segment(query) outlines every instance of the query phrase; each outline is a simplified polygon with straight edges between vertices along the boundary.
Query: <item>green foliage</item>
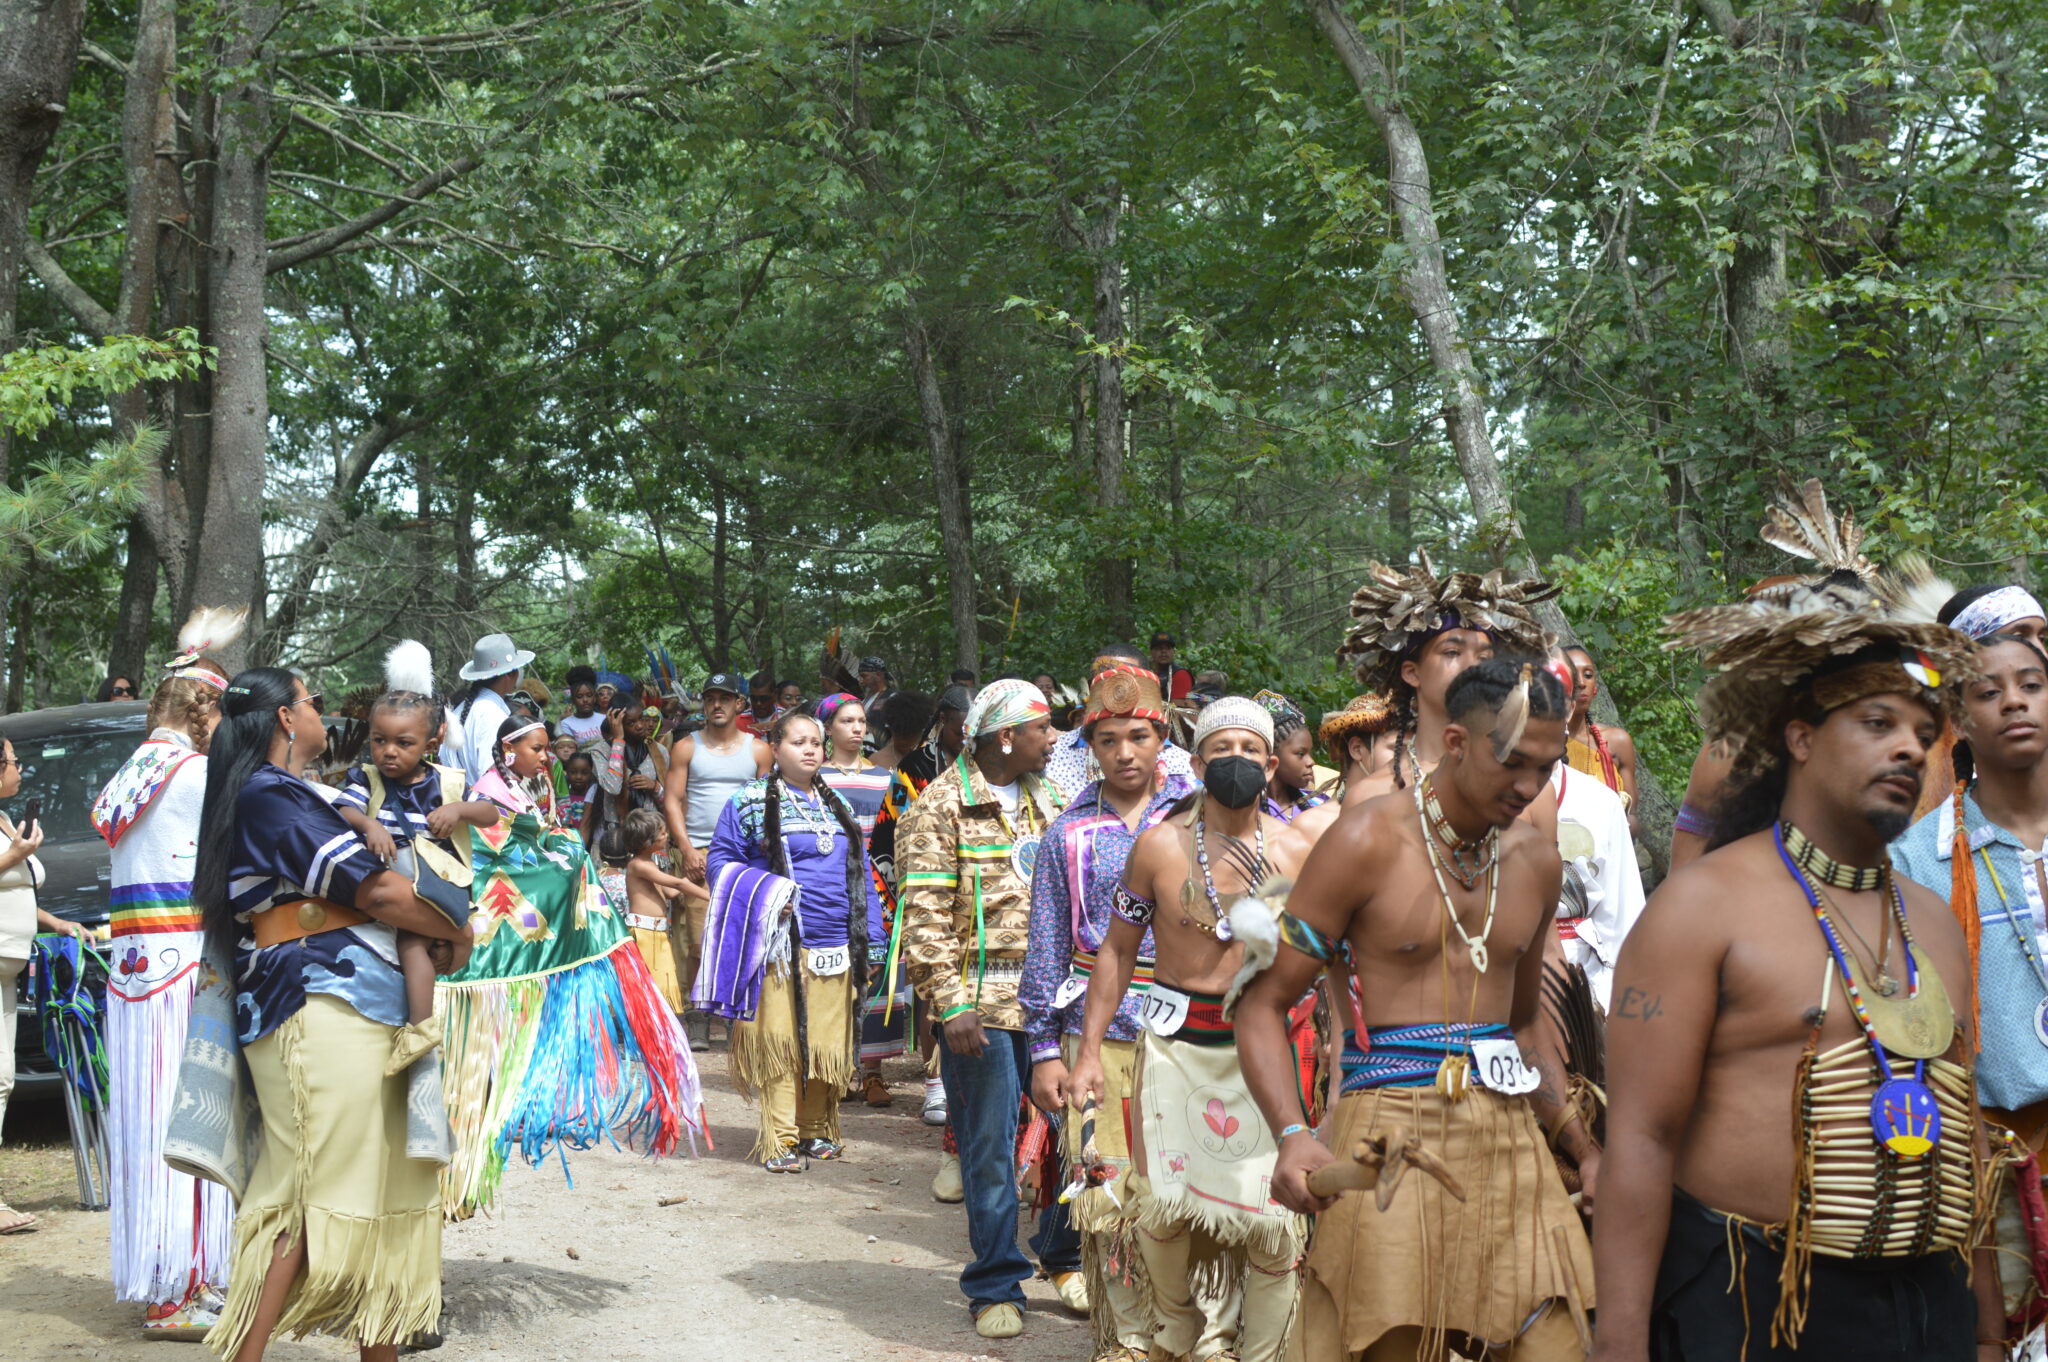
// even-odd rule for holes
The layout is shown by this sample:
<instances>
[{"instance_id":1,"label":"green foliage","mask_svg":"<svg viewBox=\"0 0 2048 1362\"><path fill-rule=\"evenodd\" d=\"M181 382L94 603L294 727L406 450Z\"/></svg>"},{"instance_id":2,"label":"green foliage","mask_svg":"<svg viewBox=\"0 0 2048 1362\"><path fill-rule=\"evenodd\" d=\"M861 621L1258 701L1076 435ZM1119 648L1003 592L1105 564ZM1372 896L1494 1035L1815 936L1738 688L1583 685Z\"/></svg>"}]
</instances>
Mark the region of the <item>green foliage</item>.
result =
<instances>
[{"instance_id":1,"label":"green foliage","mask_svg":"<svg viewBox=\"0 0 2048 1362\"><path fill-rule=\"evenodd\" d=\"M33 466L21 490L0 485L0 579L11 577L33 561L93 555L112 546L116 531L143 497L142 482L163 451L166 438L161 430L143 426L127 441L106 440L95 445L84 460L54 460Z\"/></svg>"},{"instance_id":2,"label":"green foliage","mask_svg":"<svg viewBox=\"0 0 2048 1362\"><path fill-rule=\"evenodd\" d=\"M377 207L405 179L468 154L483 166L349 247L271 278L273 590L306 606L281 654L366 682L384 641L411 631L451 659L487 628L514 628L554 669L599 655L638 671L644 645L666 644L688 675L725 665L809 676L828 634L929 686L953 657L930 449L903 345L907 320L929 334L966 485L983 671L1048 669L1070 680L1112 632L1103 559L1133 564L1132 631L1175 630L1186 665L1288 692L1313 715L1348 699L1353 683L1331 658L1368 560L1490 563L1501 527L1478 524L1440 422L1444 396L1399 284L1407 260L1381 136L1303 5L1267 0L1204 4L790 0L772 5L360 3L287 9L259 70L208 68L219 7L195 6L181 92L268 77L293 117L272 154L268 237L288 242ZM2048 257L2041 148L2048 140L2048 10L2012 0L1874 7L1787 0L1745 6L1739 42L1669 0L1453 2L1350 10L1389 62L1426 145L1446 266L1520 521L1656 773L1678 783L1696 747L1690 661L1661 651L1658 619L1790 567L1754 533L1780 475L1819 475L1872 526L1875 557L1917 549L1962 582L2032 574L2048 528ZM96 297L118 292L121 79L83 66L32 213L39 238ZM1094 459L1095 360L1120 359L1130 406L1121 483L1105 489ZM340 452L380 421L414 422L359 486L334 490ZM1125 340L1103 341L1094 284L1106 259L1123 288ZM119 58L133 51L128 10L93 6L88 37ZM24 332L67 335L54 300L24 283ZM97 435L83 416L44 435L76 460ZM78 380L46 402L121 386ZM33 409L10 383L0 417ZM346 528L304 549L331 512Z\"/></svg>"},{"instance_id":3,"label":"green foliage","mask_svg":"<svg viewBox=\"0 0 2048 1362\"><path fill-rule=\"evenodd\" d=\"M76 348L52 343L28 346L0 355L0 427L18 436L34 436L56 419L59 408L83 396L103 396L143 384L189 377L212 364L212 350L198 344L196 332L190 327L174 329L162 338L121 335L106 337L95 344Z\"/></svg>"}]
</instances>

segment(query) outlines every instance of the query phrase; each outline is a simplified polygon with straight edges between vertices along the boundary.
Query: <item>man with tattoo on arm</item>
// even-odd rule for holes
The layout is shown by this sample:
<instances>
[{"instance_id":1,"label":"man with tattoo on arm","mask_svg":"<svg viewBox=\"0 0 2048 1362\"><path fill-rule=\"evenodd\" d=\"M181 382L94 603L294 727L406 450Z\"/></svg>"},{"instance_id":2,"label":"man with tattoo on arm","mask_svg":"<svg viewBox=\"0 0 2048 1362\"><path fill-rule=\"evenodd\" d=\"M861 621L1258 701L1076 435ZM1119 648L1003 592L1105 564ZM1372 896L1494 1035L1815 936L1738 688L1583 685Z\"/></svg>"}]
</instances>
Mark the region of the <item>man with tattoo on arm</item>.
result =
<instances>
[{"instance_id":1,"label":"man with tattoo on arm","mask_svg":"<svg viewBox=\"0 0 2048 1362\"><path fill-rule=\"evenodd\" d=\"M1543 952L1560 892L1562 868L1555 841L1522 816L1565 753L1568 696L1537 659L1493 658L1464 669L1447 687L1443 758L1419 784L1348 811L1316 844L1279 920L1280 951L1240 999L1235 1023L1246 1079L1280 1145L1272 1194L1285 1205L1319 1215L1302 1285L1303 1346L1310 1360L1471 1357L1541 1359L1584 1358L1594 1292L1590 1248L1544 1135L1577 1164L1590 1206L1599 1174L1599 1154L1577 1113L1565 1107L1562 1063L1536 1041ZM1284 1026L1287 1011L1321 969L1342 962L1357 977L1342 1057L1342 1083L1326 1146L1307 1128ZM1459 1190L1411 1172L1382 1212L1367 1195L1317 1196L1308 1176L1372 1138L1400 1146L1410 1136Z\"/></svg>"},{"instance_id":2,"label":"man with tattoo on arm","mask_svg":"<svg viewBox=\"0 0 2048 1362\"><path fill-rule=\"evenodd\" d=\"M1707 738L1738 752L1710 851L1662 885L1621 951L1608 1034L1609 1115L1601 1203L1628 1213L1598 1218L1595 1251L1603 1301L1594 1356L1600 1362L1966 1361L2002 1357L2003 1314L1990 1254L1977 1246L1986 1150L1971 1103L1970 964L1960 930L1935 896L1892 871L1885 844L1906 827L1920 793L1924 762L1948 715L1951 685L1973 666L1966 641L1945 627L1891 616L1875 591L1844 601L1837 588L1675 616L1671 629L1719 671L1699 697ZM1825 522L1848 573L1855 542Z\"/></svg>"}]
</instances>

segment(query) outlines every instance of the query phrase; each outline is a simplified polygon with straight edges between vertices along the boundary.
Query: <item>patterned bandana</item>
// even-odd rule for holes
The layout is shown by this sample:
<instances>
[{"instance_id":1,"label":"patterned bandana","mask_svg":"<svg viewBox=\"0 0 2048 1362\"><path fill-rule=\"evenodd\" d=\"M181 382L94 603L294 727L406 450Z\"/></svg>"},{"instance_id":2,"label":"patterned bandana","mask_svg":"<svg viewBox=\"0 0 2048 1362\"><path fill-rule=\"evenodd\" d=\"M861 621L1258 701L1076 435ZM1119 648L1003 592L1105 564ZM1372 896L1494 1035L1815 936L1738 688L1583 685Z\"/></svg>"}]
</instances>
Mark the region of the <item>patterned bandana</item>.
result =
<instances>
[{"instance_id":1,"label":"patterned bandana","mask_svg":"<svg viewBox=\"0 0 2048 1362\"><path fill-rule=\"evenodd\" d=\"M1029 681L1007 677L984 687L975 697L966 714L965 725L968 736L977 738L1049 716L1049 707L1042 692Z\"/></svg>"},{"instance_id":2,"label":"patterned bandana","mask_svg":"<svg viewBox=\"0 0 2048 1362\"><path fill-rule=\"evenodd\" d=\"M1092 680L1083 715L1083 725L1105 718L1130 718L1165 722L1166 712L1158 675L1147 669L1125 662L1103 669Z\"/></svg>"},{"instance_id":3,"label":"patterned bandana","mask_svg":"<svg viewBox=\"0 0 2048 1362\"><path fill-rule=\"evenodd\" d=\"M2018 586L2006 586L1978 598L1957 614L1950 626L1976 640L1981 640L2019 620L2044 615L2044 608L2031 593Z\"/></svg>"},{"instance_id":4,"label":"patterned bandana","mask_svg":"<svg viewBox=\"0 0 2048 1362\"><path fill-rule=\"evenodd\" d=\"M851 693L840 692L821 698L814 706L813 713L820 723L828 726L836 712L845 705L852 704L857 705L861 702Z\"/></svg>"},{"instance_id":5,"label":"patterned bandana","mask_svg":"<svg viewBox=\"0 0 2048 1362\"><path fill-rule=\"evenodd\" d=\"M1190 746L1198 753L1204 740L1213 733L1229 729L1244 729L1260 735L1270 752L1275 744L1273 718L1266 708L1252 700L1239 696L1225 696L1204 707L1197 717Z\"/></svg>"}]
</instances>

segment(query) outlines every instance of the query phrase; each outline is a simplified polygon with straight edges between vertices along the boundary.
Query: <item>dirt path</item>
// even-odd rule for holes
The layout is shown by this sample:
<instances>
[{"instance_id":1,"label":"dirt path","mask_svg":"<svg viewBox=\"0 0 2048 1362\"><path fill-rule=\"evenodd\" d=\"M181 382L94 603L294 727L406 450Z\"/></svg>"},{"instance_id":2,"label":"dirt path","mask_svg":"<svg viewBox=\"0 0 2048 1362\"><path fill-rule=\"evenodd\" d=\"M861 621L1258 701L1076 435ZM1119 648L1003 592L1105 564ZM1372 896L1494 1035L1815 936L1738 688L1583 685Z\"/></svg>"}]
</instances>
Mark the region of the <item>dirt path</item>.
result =
<instances>
[{"instance_id":1,"label":"dirt path","mask_svg":"<svg viewBox=\"0 0 2048 1362\"><path fill-rule=\"evenodd\" d=\"M910 1362L994 1357L1002 1362L1080 1362L1089 1352L1088 1327L1059 1306L1047 1282L1030 1282L1026 1334L994 1344L973 1335L956 1281L968 1244L962 1208L933 1202L928 1187L938 1162L939 1132L919 1123L914 1063L890 1063L896 1106L878 1112L856 1102L844 1106L849 1158L797 1176L771 1177L744 1160L753 1137L754 1115L730 1090L722 1047L701 1057L715 1153L657 1163L611 1149L570 1155L571 1190L557 1165L508 1170L497 1216L448 1227L443 1245L447 1342L426 1359L537 1362L829 1362L880 1357ZM115 1303L106 1270L106 1216L79 1211L60 1105L11 1110L0 1158L0 1191L44 1221L40 1232L0 1239L0 1353L11 1359L202 1359L210 1350L142 1340L138 1307ZM323 1339L272 1347L277 1362L354 1357L354 1351ZM689 1200L662 1208L658 1199L679 1194Z\"/></svg>"}]
</instances>

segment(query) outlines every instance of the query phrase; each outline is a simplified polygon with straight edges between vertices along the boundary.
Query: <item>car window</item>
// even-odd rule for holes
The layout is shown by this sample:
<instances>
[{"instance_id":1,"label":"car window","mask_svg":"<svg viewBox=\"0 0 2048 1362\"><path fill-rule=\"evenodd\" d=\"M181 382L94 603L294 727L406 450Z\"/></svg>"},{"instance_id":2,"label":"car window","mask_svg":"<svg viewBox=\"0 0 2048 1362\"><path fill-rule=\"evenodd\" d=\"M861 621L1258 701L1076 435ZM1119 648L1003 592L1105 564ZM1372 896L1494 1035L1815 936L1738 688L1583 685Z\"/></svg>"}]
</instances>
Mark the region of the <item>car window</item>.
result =
<instances>
[{"instance_id":1,"label":"car window","mask_svg":"<svg viewBox=\"0 0 2048 1362\"><path fill-rule=\"evenodd\" d=\"M91 806L114 773L136 749L143 737L138 723L136 731L107 731L61 735L43 739L12 738L17 759L22 763L22 782L18 795L0 804L0 810L17 823L24 817L30 799L42 798L41 816L48 841L96 837L89 818Z\"/></svg>"}]
</instances>

